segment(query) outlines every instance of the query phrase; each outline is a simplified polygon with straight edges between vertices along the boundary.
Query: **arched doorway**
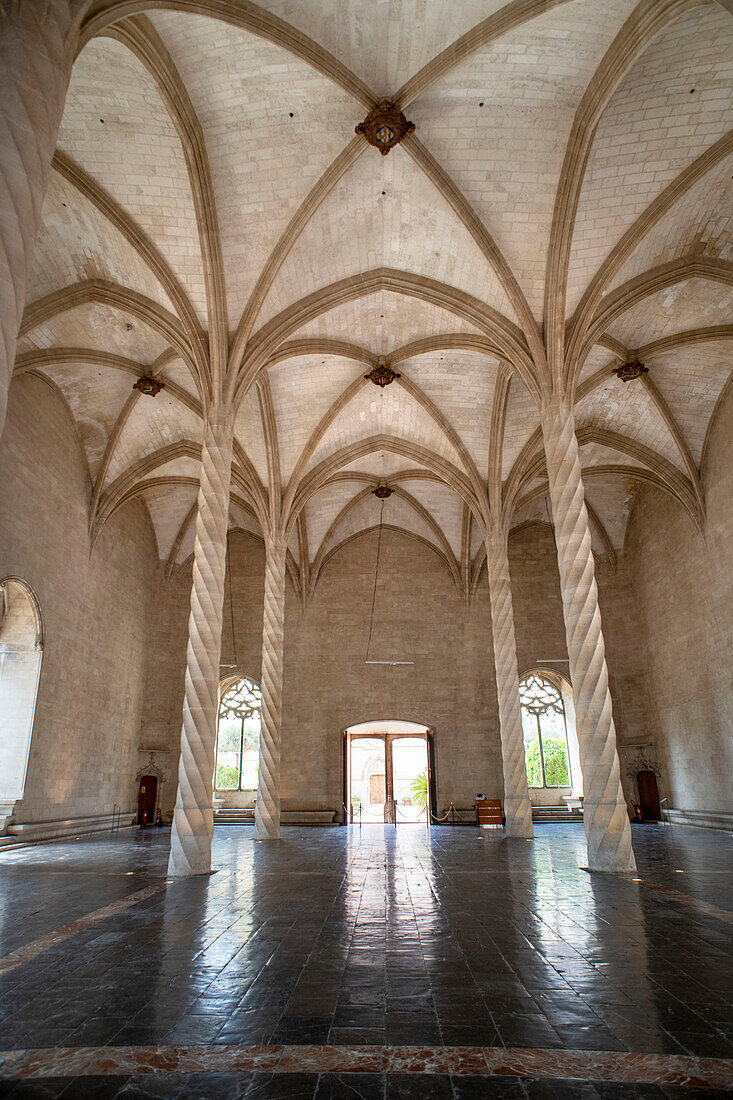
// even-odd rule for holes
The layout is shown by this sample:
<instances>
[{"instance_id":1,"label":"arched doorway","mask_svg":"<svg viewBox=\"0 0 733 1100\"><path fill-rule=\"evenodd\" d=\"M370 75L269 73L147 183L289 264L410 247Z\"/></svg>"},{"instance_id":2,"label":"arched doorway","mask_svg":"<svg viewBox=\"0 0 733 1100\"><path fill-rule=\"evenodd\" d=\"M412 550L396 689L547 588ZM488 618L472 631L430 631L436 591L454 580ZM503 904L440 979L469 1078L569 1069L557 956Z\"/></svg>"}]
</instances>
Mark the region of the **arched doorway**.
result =
<instances>
[{"instance_id":1,"label":"arched doorway","mask_svg":"<svg viewBox=\"0 0 733 1100\"><path fill-rule=\"evenodd\" d=\"M431 732L426 726L399 720L386 720L355 724L344 731L344 804L346 820L367 824L427 823L434 803L434 771Z\"/></svg>"},{"instance_id":2,"label":"arched doorway","mask_svg":"<svg viewBox=\"0 0 733 1100\"><path fill-rule=\"evenodd\" d=\"M582 776L571 687L560 675L542 670L533 670L522 678L519 685L527 778L531 801L536 805L557 805L567 798L581 798L583 793Z\"/></svg>"},{"instance_id":3,"label":"arched doorway","mask_svg":"<svg viewBox=\"0 0 733 1100\"><path fill-rule=\"evenodd\" d=\"M248 802L257 790L262 697L260 686L250 679L245 677L222 682L217 727L217 747L214 777L215 794L235 804L239 803L243 791Z\"/></svg>"},{"instance_id":4,"label":"arched doorway","mask_svg":"<svg viewBox=\"0 0 733 1100\"><path fill-rule=\"evenodd\" d=\"M19 802L23 798L43 652L43 629L39 604L31 588L19 578L9 577L0 582L0 833Z\"/></svg>"}]
</instances>

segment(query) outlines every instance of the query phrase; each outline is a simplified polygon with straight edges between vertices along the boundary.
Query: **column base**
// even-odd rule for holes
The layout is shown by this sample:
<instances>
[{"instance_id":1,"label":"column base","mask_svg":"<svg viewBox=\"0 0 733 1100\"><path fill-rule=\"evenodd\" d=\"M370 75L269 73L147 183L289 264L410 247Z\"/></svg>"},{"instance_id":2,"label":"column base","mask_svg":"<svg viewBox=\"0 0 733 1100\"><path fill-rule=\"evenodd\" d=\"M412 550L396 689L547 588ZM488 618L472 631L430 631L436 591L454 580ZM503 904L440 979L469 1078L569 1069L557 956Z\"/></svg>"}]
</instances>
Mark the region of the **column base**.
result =
<instances>
[{"instance_id":1,"label":"column base","mask_svg":"<svg viewBox=\"0 0 733 1100\"><path fill-rule=\"evenodd\" d=\"M593 804L585 800L584 805L584 819L588 857L586 869L593 872L620 873L629 873L637 871L631 840L631 831L625 804L616 802Z\"/></svg>"},{"instance_id":2,"label":"column base","mask_svg":"<svg viewBox=\"0 0 733 1100\"><path fill-rule=\"evenodd\" d=\"M508 799L504 798L504 810L506 823L505 828L505 836L524 839L533 839L534 835L532 819L532 809L530 799Z\"/></svg>"}]
</instances>

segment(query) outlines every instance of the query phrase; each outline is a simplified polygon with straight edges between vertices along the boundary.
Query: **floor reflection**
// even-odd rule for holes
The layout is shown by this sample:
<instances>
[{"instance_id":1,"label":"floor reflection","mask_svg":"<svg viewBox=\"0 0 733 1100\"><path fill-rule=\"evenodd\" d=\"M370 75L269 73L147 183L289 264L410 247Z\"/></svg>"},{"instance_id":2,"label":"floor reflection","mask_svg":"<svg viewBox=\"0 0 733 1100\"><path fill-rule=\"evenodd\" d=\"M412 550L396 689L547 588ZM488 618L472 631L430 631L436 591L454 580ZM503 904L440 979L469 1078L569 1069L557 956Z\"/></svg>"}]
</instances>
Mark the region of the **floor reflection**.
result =
<instances>
[{"instance_id":1,"label":"floor reflection","mask_svg":"<svg viewBox=\"0 0 733 1100\"><path fill-rule=\"evenodd\" d=\"M474 828L376 825L326 829L286 829L278 842L257 842L247 827L214 830L214 876L181 881L73 936L0 978L2 1049L48 1046L294 1044L472 1046L675 1053L729 1058L733 1053L733 964L729 924L705 911L705 904L733 914L733 839L723 834L642 826L633 832L639 870L636 876L591 875L578 869L584 853L583 829L573 825L541 826L533 843ZM45 846L0 856L0 892L3 918L1 954L166 876L168 833L150 832Z\"/></svg>"}]
</instances>

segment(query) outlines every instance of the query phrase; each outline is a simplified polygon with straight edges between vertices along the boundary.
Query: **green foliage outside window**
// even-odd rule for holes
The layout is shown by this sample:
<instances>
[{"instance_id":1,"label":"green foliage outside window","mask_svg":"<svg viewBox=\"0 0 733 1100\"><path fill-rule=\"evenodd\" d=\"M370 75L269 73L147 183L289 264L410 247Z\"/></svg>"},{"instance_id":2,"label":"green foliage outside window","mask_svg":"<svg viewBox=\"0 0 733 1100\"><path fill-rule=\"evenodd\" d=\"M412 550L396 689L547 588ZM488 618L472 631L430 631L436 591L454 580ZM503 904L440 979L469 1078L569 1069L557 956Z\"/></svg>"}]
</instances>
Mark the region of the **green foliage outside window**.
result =
<instances>
[{"instance_id":1,"label":"green foliage outside window","mask_svg":"<svg viewBox=\"0 0 733 1100\"><path fill-rule=\"evenodd\" d=\"M224 764L219 762L217 767L216 784L216 788L222 790L237 789L239 780L239 768L235 765Z\"/></svg>"},{"instance_id":2,"label":"green foliage outside window","mask_svg":"<svg viewBox=\"0 0 733 1100\"><path fill-rule=\"evenodd\" d=\"M538 742L535 740L532 744L525 747L525 755L528 787L542 787L542 773Z\"/></svg>"},{"instance_id":3,"label":"green foliage outside window","mask_svg":"<svg viewBox=\"0 0 733 1100\"><path fill-rule=\"evenodd\" d=\"M426 771L420 772L411 785L410 790L412 798L412 802L419 807L423 812L427 807L428 800L427 775Z\"/></svg>"},{"instance_id":4,"label":"green foliage outside window","mask_svg":"<svg viewBox=\"0 0 733 1100\"><path fill-rule=\"evenodd\" d=\"M554 684L537 674L531 674L520 682L520 696L522 707L522 723L525 745L525 757L528 786L533 788L552 787L569 787L571 783L567 749L565 713L561 694Z\"/></svg>"},{"instance_id":5,"label":"green foliage outside window","mask_svg":"<svg viewBox=\"0 0 733 1100\"><path fill-rule=\"evenodd\" d=\"M545 786L552 787L566 787L570 785L566 747L562 741L543 737L543 747L545 770ZM527 747L526 752L527 780L530 787L543 787L538 743L536 740L532 745Z\"/></svg>"}]
</instances>

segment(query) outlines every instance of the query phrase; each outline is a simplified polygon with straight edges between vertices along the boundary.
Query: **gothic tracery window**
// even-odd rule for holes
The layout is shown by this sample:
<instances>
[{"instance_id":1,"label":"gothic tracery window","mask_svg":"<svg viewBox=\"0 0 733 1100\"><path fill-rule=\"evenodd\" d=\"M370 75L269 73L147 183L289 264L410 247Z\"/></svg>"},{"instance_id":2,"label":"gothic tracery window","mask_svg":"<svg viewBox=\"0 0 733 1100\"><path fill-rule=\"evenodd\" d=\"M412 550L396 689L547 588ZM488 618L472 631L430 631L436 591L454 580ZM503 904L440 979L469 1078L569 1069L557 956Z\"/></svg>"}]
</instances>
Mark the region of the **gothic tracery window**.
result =
<instances>
[{"instance_id":1,"label":"gothic tracery window","mask_svg":"<svg viewBox=\"0 0 733 1100\"><path fill-rule=\"evenodd\" d=\"M549 680L534 673L525 677L520 684L521 710L528 786L536 788L545 787L569 787L571 783L565 710L560 690Z\"/></svg>"},{"instance_id":2,"label":"gothic tracery window","mask_svg":"<svg viewBox=\"0 0 733 1100\"><path fill-rule=\"evenodd\" d=\"M230 686L222 695L219 707L215 787L219 790L251 790L257 787L261 709L262 702L260 686L244 677Z\"/></svg>"}]
</instances>

